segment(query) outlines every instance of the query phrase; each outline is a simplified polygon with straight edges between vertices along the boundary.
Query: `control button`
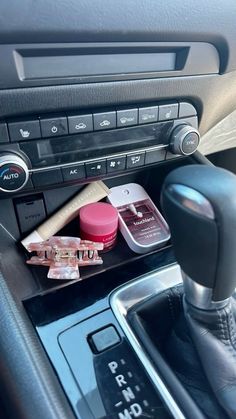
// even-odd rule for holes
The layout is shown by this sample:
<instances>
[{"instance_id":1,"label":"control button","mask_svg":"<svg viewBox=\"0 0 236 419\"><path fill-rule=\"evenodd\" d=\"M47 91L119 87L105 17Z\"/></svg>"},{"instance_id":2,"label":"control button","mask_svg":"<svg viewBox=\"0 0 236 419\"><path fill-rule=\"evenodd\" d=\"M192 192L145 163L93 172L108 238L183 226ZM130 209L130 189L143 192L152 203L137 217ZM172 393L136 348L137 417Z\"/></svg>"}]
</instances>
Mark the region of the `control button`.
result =
<instances>
[{"instance_id":1,"label":"control button","mask_svg":"<svg viewBox=\"0 0 236 419\"><path fill-rule=\"evenodd\" d=\"M188 117L194 116L197 115L197 112L194 106L191 104L187 102L180 102L179 107L179 118Z\"/></svg>"},{"instance_id":2,"label":"control button","mask_svg":"<svg viewBox=\"0 0 236 419\"><path fill-rule=\"evenodd\" d=\"M68 116L69 133L71 134L78 133L89 132L93 131L93 121L92 114L89 114L85 115L76 115Z\"/></svg>"},{"instance_id":3,"label":"control button","mask_svg":"<svg viewBox=\"0 0 236 419\"><path fill-rule=\"evenodd\" d=\"M106 160L100 160L102 161L87 163L85 164L87 177L94 177L106 174Z\"/></svg>"},{"instance_id":4,"label":"control button","mask_svg":"<svg viewBox=\"0 0 236 419\"><path fill-rule=\"evenodd\" d=\"M71 167L66 167L62 168L62 173L64 181L71 181L85 178L86 177L84 164L78 164L80 165L69 166Z\"/></svg>"},{"instance_id":5,"label":"control button","mask_svg":"<svg viewBox=\"0 0 236 419\"><path fill-rule=\"evenodd\" d=\"M0 144L2 143L9 142L9 138L8 134L7 125L6 123L0 123Z\"/></svg>"},{"instance_id":6,"label":"control button","mask_svg":"<svg viewBox=\"0 0 236 419\"><path fill-rule=\"evenodd\" d=\"M163 149L156 150L152 150L146 151L145 161L145 165L152 164L161 161L165 160L166 150L165 148L161 148Z\"/></svg>"},{"instance_id":7,"label":"control button","mask_svg":"<svg viewBox=\"0 0 236 419\"><path fill-rule=\"evenodd\" d=\"M116 157L107 159L107 172L110 173L116 172L118 171L122 171L126 169L126 156L119 156L121 157Z\"/></svg>"},{"instance_id":8,"label":"control button","mask_svg":"<svg viewBox=\"0 0 236 419\"><path fill-rule=\"evenodd\" d=\"M200 135L198 131L190 125L186 124L183 124L176 126L172 132L170 140L170 151L174 154L190 155L194 153L197 149L200 141Z\"/></svg>"},{"instance_id":9,"label":"control button","mask_svg":"<svg viewBox=\"0 0 236 419\"><path fill-rule=\"evenodd\" d=\"M93 344L98 352L101 352L119 343L120 342L120 338L114 326L109 326L95 333L91 336L91 340Z\"/></svg>"},{"instance_id":10,"label":"control button","mask_svg":"<svg viewBox=\"0 0 236 419\"><path fill-rule=\"evenodd\" d=\"M23 184L24 184L26 179L26 175L25 171L21 167L16 164L12 165L14 164L8 163L10 164L6 164L0 168L0 188L5 191L16 191L21 188Z\"/></svg>"},{"instance_id":11,"label":"control button","mask_svg":"<svg viewBox=\"0 0 236 419\"><path fill-rule=\"evenodd\" d=\"M125 110L118 110L117 113L117 127L119 127L137 125L138 121L138 109L129 109Z\"/></svg>"},{"instance_id":12,"label":"control button","mask_svg":"<svg viewBox=\"0 0 236 419\"><path fill-rule=\"evenodd\" d=\"M17 156L12 154L8 154L10 155L5 155L0 157L0 189L4 192L15 192L19 190L24 187L28 180L29 176L28 168L24 160Z\"/></svg>"},{"instance_id":13,"label":"control button","mask_svg":"<svg viewBox=\"0 0 236 419\"><path fill-rule=\"evenodd\" d=\"M137 153L130 155L127 156L127 169L132 168L143 166L145 161L145 152L140 152L142 153Z\"/></svg>"},{"instance_id":14,"label":"control button","mask_svg":"<svg viewBox=\"0 0 236 419\"><path fill-rule=\"evenodd\" d=\"M9 122L8 125L11 142L22 141L41 138L41 134L39 120L37 119L33 119L31 120L23 121Z\"/></svg>"},{"instance_id":15,"label":"control button","mask_svg":"<svg viewBox=\"0 0 236 419\"><path fill-rule=\"evenodd\" d=\"M150 123L157 122L158 118L158 106L155 106L153 107L140 108L139 111L139 124L145 124Z\"/></svg>"},{"instance_id":16,"label":"control button","mask_svg":"<svg viewBox=\"0 0 236 419\"><path fill-rule=\"evenodd\" d=\"M46 218L46 213L43 199L39 199L31 200L28 199L27 201L19 202L16 205L16 209L18 217L21 233L26 233L33 230L36 226Z\"/></svg>"},{"instance_id":17,"label":"control button","mask_svg":"<svg viewBox=\"0 0 236 419\"><path fill-rule=\"evenodd\" d=\"M45 186L51 185L58 184L63 182L62 174L60 169L51 169L49 170L45 170L33 173L32 178L33 184L35 188L39 188Z\"/></svg>"},{"instance_id":18,"label":"control button","mask_svg":"<svg viewBox=\"0 0 236 419\"><path fill-rule=\"evenodd\" d=\"M114 111L110 112L104 113L99 113L93 114L94 124L94 130L104 130L109 129L116 128L116 112Z\"/></svg>"},{"instance_id":19,"label":"control button","mask_svg":"<svg viewBox=\"0 0 236 419\"><path fill-rule=\"evenodd\" d=\"M182 143L182 151L185 155L189 155L195 152L196 151L200 141L199 135L196 133L192 132L192 133L187 134Z\"/></svg>"},{"instance_id":20,"label":"control button","mask_svg":"<svg viewBox=\"0 0 236 419\"><path fill-rule=\"evenodd\" d=\"M159 108L159 119L160 121L165 120L169 120L174 119L178 117L178 104L176 103L172 104L160 105Z\"/></svg>"},{"instance_id":21,"label":"control button","mask_svg":"<svg viewBox=\"0 0 236 419\"><path fill-rule=\"evenodd\" d=\"M63 116L60 117L40 119L40 122L42 134L43 137L49 137L60 136L68 134L67 118Z\"/></svg>"}]
</instances>

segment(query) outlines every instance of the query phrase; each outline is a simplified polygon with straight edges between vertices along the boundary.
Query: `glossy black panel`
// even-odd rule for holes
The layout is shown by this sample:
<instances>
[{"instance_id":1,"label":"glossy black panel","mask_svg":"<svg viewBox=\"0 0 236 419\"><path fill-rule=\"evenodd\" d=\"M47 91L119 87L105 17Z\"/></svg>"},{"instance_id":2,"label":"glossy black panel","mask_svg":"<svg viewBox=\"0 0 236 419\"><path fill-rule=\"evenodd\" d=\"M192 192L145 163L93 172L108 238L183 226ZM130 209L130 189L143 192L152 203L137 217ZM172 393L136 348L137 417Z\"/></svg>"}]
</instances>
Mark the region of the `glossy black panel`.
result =
<instances>
[{"instance_id":1,"label":"glossy black panel","mask_svg":"<svg viewBox=\"0 0 236 419\"><path fill-rule=\"evenodd\" d=\"M90 307L91 314L94 314L94 307L98 301L102 301L102 307L108 308L108 297L110 292L120 285L136 277L149 272L160 267L174 262L174 259L171 246L165 249L146 256L139 257L133 262L118 266L114 269L109 270L93 276L82 281L79 281L56 291L34 297L24 302L26 308L33 322L36 326L45 325L60 318L84 309Z\"/></svg>"},{"instance_id":2,"label":"glossy black panel","mask_svg":"<svg viewBox=\"0 0 236 419\"><path fill-rule=\"evenodd\" d=\"M20 143L20 149L29 156L33 168L39 168L52 165L56 165L68 163L72 163L79 160L85 160L115 153L123 152L130 150L158 145L163 143L167 143L168 139L168 133L173 125L173 121L137 127L127 128L105 132L96 132L65 137L37 141L25 142Z\"/></svg>"},{"instance_id":3,"label":"glossy black panel","mask_svg":"<svg viewBox=\"0 0 236 419\"><path fill-rule=\"evenodd\" d=\"M84 417L90 418L91 413L95 419L129 417L128 412L133 416L132 412L138 413L138 417L156 416L160 419L171 417L161 401L159 396L151 384L132 349L128 343L111 310L106 310L98 314L74 325L58 335L58 342L65 358L79 387L80 391L74 391L72 396L72 386L61 377L65 390L68 394L76 413L81 415L84 408L83 404L87 401L88 407L88 411ZM94 353L90 346L91 334L107 326L111 326L116 327L121 338L119 343L101 353ZM53 357L52 361L58 363ZM47 341L44 342L47 349ZM60 375L60 366L58 370Z\"/></svg>"}]
</instances>

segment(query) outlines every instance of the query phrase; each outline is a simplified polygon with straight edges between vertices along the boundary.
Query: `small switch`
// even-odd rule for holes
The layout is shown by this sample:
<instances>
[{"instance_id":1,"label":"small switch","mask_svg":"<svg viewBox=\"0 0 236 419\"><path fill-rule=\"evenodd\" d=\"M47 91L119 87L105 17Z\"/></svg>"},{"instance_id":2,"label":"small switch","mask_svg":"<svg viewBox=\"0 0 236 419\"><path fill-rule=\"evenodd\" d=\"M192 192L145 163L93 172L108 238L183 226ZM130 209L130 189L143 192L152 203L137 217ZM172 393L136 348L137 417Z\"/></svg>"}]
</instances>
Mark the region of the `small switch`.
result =
<instances>
[{"instance_id":1,"label":"small switch","mask_svg":"<svg viewBox=\"0 0 236 419\"><path fill-rule=\"evenodd\" d=\"M161 161L165 160L166 153L166 149L164 148L157 150L152 150L146 151L145 165L152 164Z\"/></svg>"},{"instance_id":2,"label":"small switch","mask_svg":"<svg viewBox=\"0 0 236 419\"><path fill-rule=\"evenodd\" d=\"M180 102L179 107L179 118L189 117L197 115L197 112L194 106L191 104L187 102Z\"/></svg>"},{"instance_id":3,"label":"small switch","mask_svg":"<svg viewBox=\"0 0 236 419\"><path fill-rule=\"evenodd\" d=\"M62 168L62 173L64 181L71 181L85 178L86 176L85 172L85 168L84 164L77 164L79 165L75 165L67 167Z\"/></svg>"},{"instance_id":4,"label":"small switch","mask_svg":"<svg viewBox=\"0 0 236 419\"><path fill-rule=\"evenodd\" d=\"M100 161L88 163L85 163L87 177L95 177L106 174L106 160L102 160Z\"/></svg>"},{"instance_id":5,"label":"small switch","mask_svg":"<svg viewBox=\"0 0 236 419\"><path fill-rule=\"evenodd\" d=\"M39 198L39 199L32 200L28 200L24 202L20 202L16 204L16 209L21 233L26 233L32 230L46 218L46 213L44 204L43 199Z\"/></svg>"},{"instance_id":6,"label":"small switch","mask_svg":"<svg viewBox=\"0 0 236 419\"><path fill-rule=\"evenodd\" d=\"M9 132L11 141L13 142L24 141L28 140L41 138L41 134L39 120L37 119L30 119L28 120L22 120L11 122L8 123Z\"/></svg>"},{"instance_id":7,"label":"small switch","mask_svg":"<svg viewBox=\"0 0 236 419\"><path fill-rule=\"evenodd\" d=\"M145 157L145 152L140 152L142 153L137 153L130 155L127 156L127 169L139 167L144 165Z\"/></svg>"},{"instance_id":8,"label":"small switch","mask_svg":"<svg viewBox=\"0 0 236 419\"><path fill-rule=\"evenodd\" d=\"M63 181L61 170L62 169L49 169L51 170L46 170L35 172L32 174L32 178L33 184L35 188L39 188L45 186L62 183Z\"/></svg>"},{"instance_id":9,"label":"small switch","mask_svg":"<svg viewBox=\"0 0 236 419\"><path fill-rule=\"evenodd\" d=\"M139 124L145 124L150 123L157 122L158 118L158 106L155 106L153 107L140 108L139 111Z\"/></svg>"},{"instance_id":10,"label":"small switch","mask_svg":"<svg viewBox=\"0 0 236 419\"><path fill-rule=\"evenodd\" d=\"M109 129L116 128L116 112L114 111L110 112L104 113L99 113L93 114L94 124L94 130L105 130Z\"/></svg>"},{"instance_id":11,"label":"small switch","mask_svg":"<svg viewBox=\"0 0 236 419\"><path fill-rule=\"evenodd\" d=\"M106 328L94 333L91 337L91 340L94 346L98 352L101 352L119 343L120 341L120 336L119 336L117 331L113 325L106 327Z\"/></svg>"},{"instance_id":12,"label":"small switch","mask_svg":"<svg viewBox=\"0 0 236 419\"><path fill-rule=\"evenodd\" d=\"M41 130L42 132L42 136L46 138L49 137L59 136L66 135L68 134L68 130L67 119L65 116L57 116L59 117L51 118L44 118L40 119Z\"/></svg>"},{"instance_id":13,"label":"small switch","mask_svg":"<svg viewBox=\"0 0 236 419\"><path fill-rule=\"evenodd\" d=\"M89 114L85 115L74 115L68 116L69 132L71 134L87 132L89 132L93 131L93 121L92 114Z\"/></svg>"},{"instance_id":14,"label":"small switch","mask_svg":"<svg viewBox=\"0 0 236 419\"><path fill-rule=\"evenodd\" d=\"M118 110L117 113L117 127L123 127L137 125L138 121L138 109L129 109L125 110Z\"/></svg>"},{"instance_id":15,"label":"small switch","mask_svg":"<svg viewBox=\"0 0 236 419\"><path fill-rule=\"evenodd\" d=\"M9 142L8 130L7 129L7 124L3 122L1 122L0 125L0 144L2 143Z\"/></svg>"},{"instance_id":16,"label":"small switch","mask_svg":"<svg viewBox=\"0 0 236 419\"><path fill-rule=\"evenodd\" d=\"M122 171L126 169L126 156L119 156L121 157L116 157L107 159L107 172L109 173L113 173L118 171Z\"/></svg>"},{"instance_id":17,"label":"small switch","mask_svg":"<svg viewBox=\"0 0 236 419\"><path fill-rule=\"evenodd\" d=\"M170 104L160 105L159 108L159 119L160 121L164 120L168 120L175 119L178 117L178 104L176 103L172 103L174 104Z\"/></svg>"}]
</instances>

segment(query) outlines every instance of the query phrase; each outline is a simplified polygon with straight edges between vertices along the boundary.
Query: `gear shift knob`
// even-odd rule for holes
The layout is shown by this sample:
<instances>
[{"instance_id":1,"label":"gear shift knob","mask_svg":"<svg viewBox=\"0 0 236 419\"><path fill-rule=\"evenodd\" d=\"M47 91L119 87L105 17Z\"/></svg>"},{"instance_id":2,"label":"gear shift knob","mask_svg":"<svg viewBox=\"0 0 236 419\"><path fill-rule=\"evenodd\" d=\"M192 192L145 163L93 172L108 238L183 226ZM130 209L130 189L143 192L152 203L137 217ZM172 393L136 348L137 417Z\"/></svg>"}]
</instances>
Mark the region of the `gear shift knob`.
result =
<instances>
[{"instance_id":1,"label":"gear shift knob","mask_svg":"<svg viewBox=\"0 0 236 419\"><path fill-rule=\"evenodd\" d=\"M161 197L163 210L170 228L176 258L184 273L184 283L186 299L195 306L204 309L211 309L221 304L225 304L227 300L234 292L236 285L236 176L226 170L212 166L198 165L191 165L177 168L167 176L164 183Z\"/></svg>"}]
</instances>

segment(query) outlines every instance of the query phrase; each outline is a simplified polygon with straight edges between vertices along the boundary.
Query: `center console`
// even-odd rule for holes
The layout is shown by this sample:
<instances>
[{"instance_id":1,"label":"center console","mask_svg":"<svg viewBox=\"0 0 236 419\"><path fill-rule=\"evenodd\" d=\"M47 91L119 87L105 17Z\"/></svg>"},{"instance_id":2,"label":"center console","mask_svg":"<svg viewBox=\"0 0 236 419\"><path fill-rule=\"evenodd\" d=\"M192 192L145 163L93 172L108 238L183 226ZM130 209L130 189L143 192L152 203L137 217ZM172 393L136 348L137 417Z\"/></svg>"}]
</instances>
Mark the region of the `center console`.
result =
<instances>
[{"instance_id":1,"label":"center console","mask_svg":"<svg viewBox=\"0 0 236 419\"><path fill-rule=\"evenodd\" d=\"M170 392L160 371L156 371L131 330L126 315L133 305L149 297L167 284L181 282L181 277L169 242L163 249L149 251L147 255L139 255L131 251L120 234L114 249L103 255L103 265L81 268L81 280L64 281L48 280L45 267L29 267L25 264L28 254L18 242L78 192L85 184L101 178L108 187L134 182L142 185L160 209L160 191L165 175L174 168L193 161L200 139L197 109L190 100L177 100L159 101L117 107L87 109L74 112L66 110L62 113L39 114L3 119L0 123L0 194L2 210L1 231L2 272L23 302L24 307L38 335L76 418L97 419L108 418L129 419L147 417L167 418L171 417L184 418L191 409L193 417L201 417L201 413L191 398L186 396L182 404L178 386L175 395ZM71 236L78 234L77 221L72 221L60 234ZM17 280L22 277L21 287Z\"/></svg>"},{"instance_id":2,"label":"center console","mask_svg":"<svg viewBox=\"0 0 236 419\"><path fill-rule=\"evenodd\" d=\"M223 260L220 279L230 270L230 285L234 276L233 206L231 200L236 183L227 190L227 182L221 179L221 188L215 187L212 195L212 177L193 176L197 168L214 163L236 172L235 130L236 64L235 48L236 32L235 18L236 14L235 1L178 0L166 2L125 0L12 1L0 0L0 324L0 417L23 419L125 419L143 418L216 419L235 418L235 391L219 391L220 403L216 396L218 388L222 389L222 377L229 386L236 381L234 348L229 344L227 353L218 349L229 333L235 336L234 311L228 309L228 315L209 312L213 291L222 296L229 288L219 289L213 286L206 290L210 276L205 274L208 265L214 274L219 249ZM166 236L158 248L148 243L144 253L135 253L119 230L114 248L93 259L104 264L80 266L73 280L48 279L48 266L36 266L27 262L36 255L27 251L22 242L61 211L86 188L103 183L110 189L129 184L138 184L152 203L166 220ZM81 237L78 216L54 234L65 237ZM197 224L197 210L208 209L210 204L219 206L215 223L211 210L208 222L202 217ZM187 169L183 177L190 189L190 197L176 187L178 170ZM170 209L164 214L161 200L163 185L171 172L177 173L166 188L166 208ZM228 229L221 248L213 238L221 236L218 220L223 220ZM68 253L57 251L55 255L68 260ZM189 330L196 331L195 345L191 340ZM201 334L201 321L209 333ZM183 294L187 295L189 304L183 304ZM205 208L203 195L210 201ZM203 362L199 361L203 346ZM215 341L218 350L211 349ZM191 310L191 303L199 305ZM183 278L181 268L188 277ZM115 231L110 229L106 236ZM193 233L199 240L193 240Z\"/></svg>"}]
</instances>

